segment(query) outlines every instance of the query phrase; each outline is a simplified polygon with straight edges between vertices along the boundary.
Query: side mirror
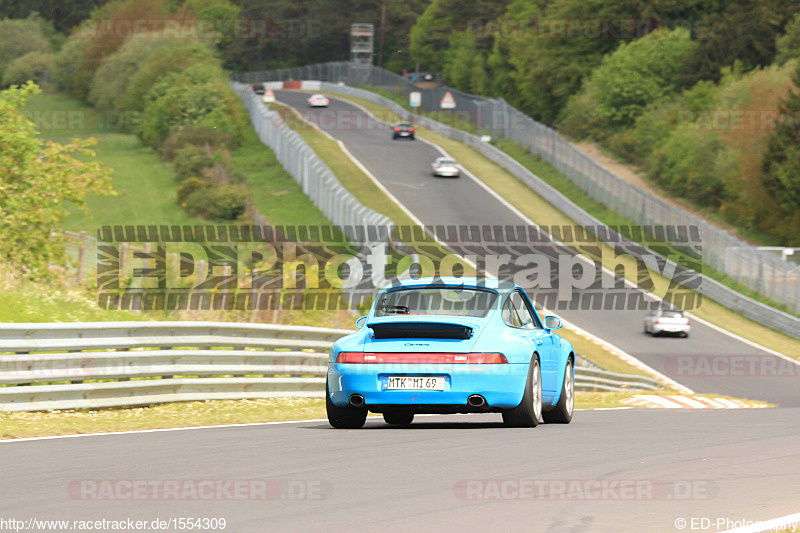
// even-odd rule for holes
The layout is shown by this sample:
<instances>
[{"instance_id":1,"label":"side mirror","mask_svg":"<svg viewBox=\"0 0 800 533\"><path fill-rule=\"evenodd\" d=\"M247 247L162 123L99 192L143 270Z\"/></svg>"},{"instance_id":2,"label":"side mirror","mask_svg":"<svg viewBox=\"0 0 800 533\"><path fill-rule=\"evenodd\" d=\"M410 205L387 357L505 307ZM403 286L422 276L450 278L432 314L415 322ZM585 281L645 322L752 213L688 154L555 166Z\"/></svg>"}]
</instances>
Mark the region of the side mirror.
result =
<instances>
[{"instance_id":1,"label":"side mirror","mask_svg":"<svg viewBox=\"0 0 800 533\"><path fill-rule=\"evenodd\" d=\"M361 317L356 320L356 327L360 329L365 323L368 317L368 315L366 315Z\"/></svg>"},{"instance_id":2,"label":"side mirror","mask_svg":"<svg viewBox=\"0 0 800 533\"><path fill-rule=\"evenodd\" d=\"M546 316L544 321L545 323L545 328L551 330L556 330L562 328L563 325L561 320L558 316L551 315Z\"/></svg>"}]
</instances>

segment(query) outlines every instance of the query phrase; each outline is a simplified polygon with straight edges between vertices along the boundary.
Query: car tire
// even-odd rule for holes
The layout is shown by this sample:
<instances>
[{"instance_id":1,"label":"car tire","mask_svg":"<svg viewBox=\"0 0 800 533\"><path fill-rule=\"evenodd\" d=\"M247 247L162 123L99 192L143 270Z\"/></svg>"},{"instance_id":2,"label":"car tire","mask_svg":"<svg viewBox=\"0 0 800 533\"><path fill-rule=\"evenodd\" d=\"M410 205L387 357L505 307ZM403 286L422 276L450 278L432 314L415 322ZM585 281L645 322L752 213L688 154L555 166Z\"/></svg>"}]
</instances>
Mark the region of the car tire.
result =
<instances>
[{"instance_id":1,"label":"car tire","mask_svg":"<svg viewBox=\"0 0 800 533\"><path fill-rule=\"evenodd\" d=\"M392 425L410 425L414 418L414 414L408 411L402 410L393 410L391 411L387 411L383 413L383 418L386 423Z\"/></svg>"},{"instance_id":2,"label":"car tire","mask_svg":"<svg viewBox=\"0 0 800 533\"><path fill-rule=\"evenodd\" d=\"M553 409L542 413L543 420L547 423L553 423L568 424L572 419L574 408L574 393L575 389L574 382L574 367L571 359L569 359L566 366L564 380L559 401Z\"/></svg>"},{"instance_id":3,"label":"car tire","mask_svg":"<svg viewBox=\"0 0 800 533\"><path fill-rule=\"evenodd\" d=\"M337 406L331 401L327 380L326 381L326 408L329 424L333 427L339 429L358 429L364 426L367 415L367 408L356 408L350 405L342 407Z\"/></svg>"},{"instance_id":4,"label":"car tire","mask_svg":"<svg viewBox=\"0 0 800 533\"><path fill-rule=\"evenodd\" d=\"M539 419L542 413L542 395L541 370L538 355L534 354L530 365L524 393L521 401L519 405L513 408L503 411L502 414L504 424L509 427L536 427L539 423Z\"/></svg>"},{"instance_id":5,"label":"car tire","mask_svg":"<svg viewBox=\"0 0 800 533\"><path fill-rule=\"evenodd\" d=\"M411 136L409 137L411 141L415 140L415 136L412 134L413 135L409 135Z\"/></svg>"}]
</instances>

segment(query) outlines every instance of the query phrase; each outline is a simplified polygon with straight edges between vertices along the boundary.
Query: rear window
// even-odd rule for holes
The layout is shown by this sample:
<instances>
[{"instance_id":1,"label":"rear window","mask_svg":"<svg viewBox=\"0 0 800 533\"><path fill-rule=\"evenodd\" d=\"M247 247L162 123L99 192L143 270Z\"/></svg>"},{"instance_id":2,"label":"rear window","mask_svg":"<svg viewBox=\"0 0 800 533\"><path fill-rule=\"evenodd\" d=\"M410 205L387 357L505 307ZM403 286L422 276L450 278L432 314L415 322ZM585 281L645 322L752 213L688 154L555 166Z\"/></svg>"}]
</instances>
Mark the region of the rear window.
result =
<instances>
[{"instance_id":1,"label":"rear window","mask_svg":"<svg viewBox=\"0 0 800 533\"><path fill-rule=\"evenodd\" d=\"M669 310L664 310L662 313L662 317L667 318L683 318L684 315L683 311Z\"/></svg>"},{"instance_id":2,"label":"rear window","mask_svg":"<svg viewBox=\"0 0 800 533\"><path fill-rule=\"evenodd\" d=\"M375 316L408 315L451 315L481 317L485 316L492 307L497 297L497 293L487 290L456 287L427 287L421 288L396 289L384 294L376 307Z\"/></svg>"},{"instance_id":3,"label":"rear window","mask_svg":"<svg viewBox=\"0 0 800 533\"><path fill-rule=\"evenodd\" d=\"M439 164L442 165L451 165L449 166L455 165L455 161L451 160L443 159L445 160L440 160Z\"/></svg>"}]
</instances>

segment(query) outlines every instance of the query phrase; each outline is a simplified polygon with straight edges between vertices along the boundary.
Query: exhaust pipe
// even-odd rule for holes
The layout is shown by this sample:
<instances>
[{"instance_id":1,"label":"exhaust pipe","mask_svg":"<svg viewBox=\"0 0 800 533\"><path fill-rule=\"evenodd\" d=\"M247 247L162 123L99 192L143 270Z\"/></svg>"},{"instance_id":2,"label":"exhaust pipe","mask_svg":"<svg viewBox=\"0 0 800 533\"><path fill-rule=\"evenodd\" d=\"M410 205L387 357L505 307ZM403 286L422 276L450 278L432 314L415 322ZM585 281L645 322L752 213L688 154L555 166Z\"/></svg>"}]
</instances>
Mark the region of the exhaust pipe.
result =
<instances>
[{"instance_id":1,"label":"exhaust pipe","mask_svg":"<svg viewBox=\"0 0 800 533\"><path fill-rule=\"evenodd\" d=\"M468 397L468 405L475 407L486 407L486 402L483 396L475 394Z\"/></svg>"},{"instance_id":2,"label":"exhaust pipe","mask_svg":"<svg viewBox=\"0 0 800 533\"><path fill-rule=\"evenodd\" d=\"M360 408L364 406L365 402L364 398L362 395L358 394L353 394L350 398L349 402L351 406L358 408Z\"/></svg>"}]
</instances>

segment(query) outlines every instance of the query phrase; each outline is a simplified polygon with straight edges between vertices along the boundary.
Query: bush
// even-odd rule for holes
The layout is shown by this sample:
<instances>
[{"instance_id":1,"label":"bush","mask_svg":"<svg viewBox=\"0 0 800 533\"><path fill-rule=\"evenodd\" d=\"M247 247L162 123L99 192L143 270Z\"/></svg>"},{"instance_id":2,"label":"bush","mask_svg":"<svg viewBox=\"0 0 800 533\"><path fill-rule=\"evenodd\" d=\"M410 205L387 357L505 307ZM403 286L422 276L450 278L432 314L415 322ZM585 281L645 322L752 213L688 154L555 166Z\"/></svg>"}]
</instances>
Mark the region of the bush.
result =
<instances>
[{"instance_id":1,"label":"bush","mask_svg":"<svg viewBox=\"0 0 800 533\"><path fill-rule=\"evenodd\" d=\"M74 79L77 69L88 40L74 38L67 41L58 53L54 56L50 79L55 86L60 90L75 97L76 89L76 85Z\"/></svg>"},{"instance_id":2,"label":"bush","mask_svg":"<svg viewBox=\"0 0 800 533\"><path fill-rule=\"evenodd\" d=\"M42 22L38 16L33 15L25 19L10 19L0 20L0 75L4 74L9 65L15 60L31 52L50 53L52 48L51 44L43 33Z\"/></svg>"},{"instance_id":3,"label":"bush","mask_svg":"<svg viewBox=\"0 0 800 533\"><path fill-rule=\"evenodd\" d=\"M103 111L125 109L120 103L122 98L126 92L131 79L135 76L141 66L157 49L166 45L168 41L156 38L153 34L136 35L127 39L119 49L104 59L94 75L87 100L97 109Z\"/></svg>"},{"instance_id":4,"label":"bush","mask_svg":"<svg viewBox=\"0 0 800 533\"><path fill-rule=\"evenodd\" d=\"M206 153L205 149L201 147L193 145L187 145L177 151L173 164L173 169L178 179L184 180L187 178L204 176L206 170L214 167L214 158Z\"/></svg>"},{"instance_id":5,"label":"bush","mask_svg":"<svg viewBox=\"0 0 800 533\"><path fill-rule=\"evenodd\" d=\"M177 192L177 201L181 206L186 207L185 202L194 193L208 187L208 182L195 177L191 177L182 181Z\"/></svg>"},{"instance_id":6,"label":"bush","mask_svg":"<svg viewBox=\"0 0 800 533\"><path fill-rule=\"evenodd\" d=\"M161 148L163 157L168 160L173 160L180 149L188 145L192 145L204 147L207 146L214 152L221 148L232 148L232 139L230 135L212 127L200 125L187 125L175 131L166 139Z\"/></svg>"},{"instance_id":7,"label":"bush","mask_svg":"<svg viewBox=\"0 0 800 533\"><path fill-rule=\"evenodd\" d=\"M210 69L208 65L199 65L190 68L178 75L168 75L148 92L144 111L138 133L145 142L153 146L158 146L173 132L190 125L205 126L229 134L235 147L243 138L246 125L244 107L225 81L218 78L214 73L221 69Z\"/></svg>"},{"instance_id":8,"label":"bush","mask_svg":"<svg viewBox=\"0 0 800 533\"><path fill-rule=\"evenodd\" d=\"M31 52L16 59L10 63L3 74L2 81L3 85L7 86L12 85L21 85L28 81L32 81L41 84L44 73L48 71L51 67L53 59L53 54L42 52Z\"/></svg>"},{"instance_id":9,"label":"bush","mask_svg":"<svg viewBox=\"0 0 800 533\"><path fill-rule=\"evenodd\" d=\"M787 25L785 29L785 33L777 39L776 44L777 52L775 62L780 65L784 64L791 59L800 57L800 14L797 14Z\"/></svg>"},{"instance_id":10,"label":"bush","mask_svg":"<svg viewBox=\"0 0 800 533\"><path fill-rule=\"evenodd\" d=\"M197 190L185 200L187 210L194 216L212 220L237 220L244 214L246 206L246 190L241 186L229 184L217 184Z\"/></svg>"},{"instance_id":11,"label":"bush","mask_svg":"<svg viewBox=\"0 0 800 533\"><path fill-rule=\"evenodd\" d=\"M158 83L166 76L200 64L215 64L217 60L209 46L203 42L174 42L159 48L145 60L131 79L126 91L120 98L125 109L140 111L144 110L146 96L149 90Z\"/></svg>"},{"instance_id":12,"label":"bush","mask_svg":"<svg viewBox=\"0 0 800 533\"><path fill-rule=\"evenodd\" d=\"M679 129L673 131L660 149L654 152L651 163L653 177L663 186L678 196L689 198L704 206L718 207L724 199L724 184L715 171L717 157L723 148L723 144L717 133L703 130Z\"/></svg>"}]
</instances>

